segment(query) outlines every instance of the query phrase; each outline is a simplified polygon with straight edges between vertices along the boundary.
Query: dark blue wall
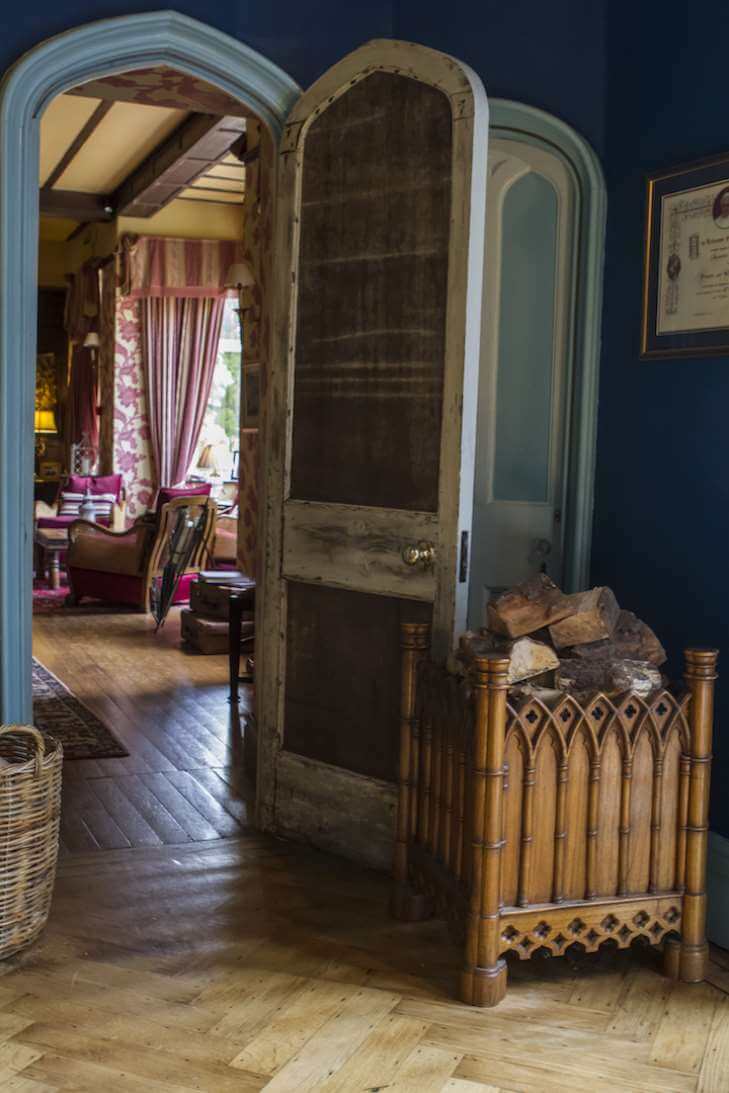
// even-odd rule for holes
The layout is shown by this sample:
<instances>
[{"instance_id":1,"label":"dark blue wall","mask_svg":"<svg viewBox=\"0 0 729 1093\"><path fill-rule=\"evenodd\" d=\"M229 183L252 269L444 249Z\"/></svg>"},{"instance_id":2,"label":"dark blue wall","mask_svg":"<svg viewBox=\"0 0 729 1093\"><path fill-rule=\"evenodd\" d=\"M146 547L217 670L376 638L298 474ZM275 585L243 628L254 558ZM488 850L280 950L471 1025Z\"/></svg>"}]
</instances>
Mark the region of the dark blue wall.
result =
<instances>
[{"instance_id":1,"label":"dark blue wall","mask_svg":"<svg viewBox=\"0 0 729 1093\"><path fill-rule=\"evenodd\" d=\"M609 204L595 531L593 551L594 581L612 585L621 601L651 622L669 648L673 673L680 670L682 648L689 643L716 645L725 651L724 680L719 682L711 827L729 836L729 794L723 789L729 772L729 736L724 728L729 714L729 591L726 562L729 539L729 358L640 361L639 346L646 171L729 150L729 130L726 117L726 46L717 27L707 33L706 21L689 18L689 7L671 6L671 19L655 0L632 5L611 0L608 48L610 63L606 152Z\"/></svg>"},{"instance_id":2,"label":"dark blue wall","mask_svg":"<svg viewBox=\"0 0 729 1093\"><path fill-rule=\"evenodd\" d=\"M511 98L553 113L575 127L603 157L605 136L606 46L607 35L606 18L607 0L560 0L547 3L540 0L471 0L450 7L441 0L395 0L394 36L424 44L451 54L470 65L481 76L489 96Z\"/></svg>"},{"instance_id":3,"label":"dark blue wall","mask_svg":"<svg viewBox=\"0 0 729 1093\"><path fill-rule=\"evenodd\" d=\"M533 0L468 0L451 13L439 0L355 0L349 3L331 0L178 0L168 6L215 26L263 53L305 86L348 51L372 37L399 37L427 44L458 56L478 71L490 95L515 98L550 111L570 122L602 152L604 147L605 81L605 0L558 0L547 5ZM0 13L0 71L40 40L93 19L165 8L165 1L118 0L26 0L19 19L17 5L6 3Z\"/></svg>"}]
</instances>

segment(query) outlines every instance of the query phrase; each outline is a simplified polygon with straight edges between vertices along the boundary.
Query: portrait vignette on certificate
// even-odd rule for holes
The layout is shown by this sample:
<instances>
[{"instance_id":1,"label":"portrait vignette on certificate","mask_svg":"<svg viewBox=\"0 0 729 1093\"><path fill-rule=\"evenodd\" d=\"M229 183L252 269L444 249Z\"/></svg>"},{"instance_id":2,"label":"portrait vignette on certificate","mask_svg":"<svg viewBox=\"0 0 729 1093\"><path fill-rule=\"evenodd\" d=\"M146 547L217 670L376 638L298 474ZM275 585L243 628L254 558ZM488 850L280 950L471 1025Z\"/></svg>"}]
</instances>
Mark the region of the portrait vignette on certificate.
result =
<instances>
[{"instance_id":1,"label":"portrait vignette on certificate","mask_svg":"<svg viewBox=\"0 0 729 1093\"><path fill-rule=\"evenodd\" d=\"M655 335L665 335L718 330L729 328L729 181L723 180L664 195L660 199L660 233L658 253L658 287L656 303Z\"/></svg>"}]
</instances>

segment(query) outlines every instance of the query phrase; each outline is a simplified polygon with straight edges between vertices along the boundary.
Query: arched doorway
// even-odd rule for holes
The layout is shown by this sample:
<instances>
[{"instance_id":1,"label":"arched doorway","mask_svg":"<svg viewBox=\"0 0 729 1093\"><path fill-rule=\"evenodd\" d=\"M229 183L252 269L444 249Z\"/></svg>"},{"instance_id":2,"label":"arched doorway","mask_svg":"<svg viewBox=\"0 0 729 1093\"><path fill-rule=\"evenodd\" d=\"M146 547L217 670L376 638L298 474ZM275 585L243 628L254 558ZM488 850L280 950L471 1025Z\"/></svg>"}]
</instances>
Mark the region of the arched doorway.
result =
<instances>
[{"instance_id":1,"label":"arched doorway","mask_svg":"<svg viewBox=\"0 0 729 1093\"><path fill-rule=\"evenodd\" d=\"M34 367L36 290L38 209L37 198L39 123L44 109L56 95L85 80L155 64L167 64L213 84L250 107L278 140L283 124L301 89L282 70L237 40L186 16L170 11L125 16L80 27L38 45L12 68L4 80L0 97L0 711L4 723L31 720L31 570Z\"/></svg>"}]
</instances>

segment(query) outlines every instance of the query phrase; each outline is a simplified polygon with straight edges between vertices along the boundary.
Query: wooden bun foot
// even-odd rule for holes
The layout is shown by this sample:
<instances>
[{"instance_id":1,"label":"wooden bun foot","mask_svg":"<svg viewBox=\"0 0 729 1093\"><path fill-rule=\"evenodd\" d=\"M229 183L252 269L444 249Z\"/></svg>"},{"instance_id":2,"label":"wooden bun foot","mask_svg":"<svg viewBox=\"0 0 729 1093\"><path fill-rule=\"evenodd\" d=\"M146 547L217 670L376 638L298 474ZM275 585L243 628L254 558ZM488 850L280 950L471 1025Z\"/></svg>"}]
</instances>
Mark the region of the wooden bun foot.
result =
<instances>
[{"instance_id":1,"label":"wooden bun foot","mask_svg":"<svg viewBox=\"0 0 729 1093\"><path fill-rule=\"evenodd\" d=\"M461 1001L471 1005L489 1007L497 1005L505 997L507 985L507 967L504 960L498 960L494 966L485 968L478 967L464 970L461 977Z\"/></svg>"},{"instance_id":2,"label":"wooden bun foot","mask_svg":"<svg viewBox=\"0 0 729 1093\"><path fill-rule=\"evenodd\" d=\"M680 960L680 971L679 976L682 982L689 983L698 983L704 980L706 972L708 957L708 944L704 943L699 945L681 945Z\"/></svg>"},{"instance_id":3,"label":"wooden bun foot","mask_svg":"<svg viewBox=\"0 0 729 1093\"><path fill-rule=\"evenodd\" d=\"M681 943L679 939L667 939L664 944L663 957L663 972L669 978L677 981L680 977L680 965Z\"/></svg>"}]
</instances>

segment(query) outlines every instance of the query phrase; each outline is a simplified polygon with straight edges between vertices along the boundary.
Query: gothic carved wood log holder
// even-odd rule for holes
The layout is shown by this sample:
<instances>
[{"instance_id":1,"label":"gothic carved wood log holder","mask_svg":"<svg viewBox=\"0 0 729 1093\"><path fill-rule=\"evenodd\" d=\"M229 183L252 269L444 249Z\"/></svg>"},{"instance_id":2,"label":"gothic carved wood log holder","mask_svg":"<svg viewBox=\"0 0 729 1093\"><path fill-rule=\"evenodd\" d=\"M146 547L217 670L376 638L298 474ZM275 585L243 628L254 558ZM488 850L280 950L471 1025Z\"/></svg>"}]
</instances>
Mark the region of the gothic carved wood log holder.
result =
<instances>
[{"instance_id":1,"label":"gothic carved wood log holder","mask_svg":"<svg viewBox=\"0 0 729 1093\"><path fill-rule=\"evenodd\" d=\"M567 693L550 705L535 698L513 700L507 685L508 658L497 652L471 659L465 679L430 661L428 626L404 623L399 800L394 872L393 914L411 922L435 913L445 916L466 947L460 990L464 1003L493 1006L504 998L507 979L506 953L528 960L540 948L559 956L574 942L590 953L610 939L623 949L639 937L664 946L664 969L667 975L691 983L703 980L707 955L705 876L710 762L716 651L691 649L685 652L685 693L662 690L647 701L632 692L611 700L599 693L581 703Z\"/></svg>"}]
</instances>

